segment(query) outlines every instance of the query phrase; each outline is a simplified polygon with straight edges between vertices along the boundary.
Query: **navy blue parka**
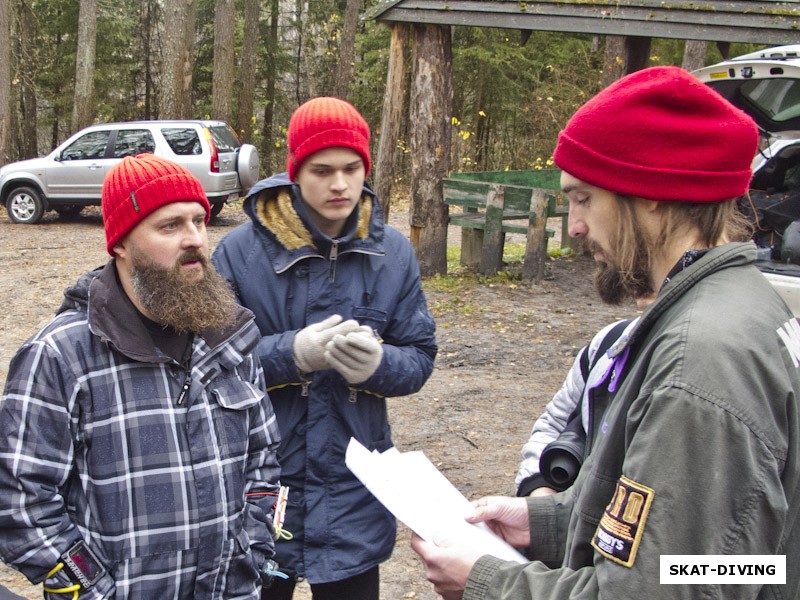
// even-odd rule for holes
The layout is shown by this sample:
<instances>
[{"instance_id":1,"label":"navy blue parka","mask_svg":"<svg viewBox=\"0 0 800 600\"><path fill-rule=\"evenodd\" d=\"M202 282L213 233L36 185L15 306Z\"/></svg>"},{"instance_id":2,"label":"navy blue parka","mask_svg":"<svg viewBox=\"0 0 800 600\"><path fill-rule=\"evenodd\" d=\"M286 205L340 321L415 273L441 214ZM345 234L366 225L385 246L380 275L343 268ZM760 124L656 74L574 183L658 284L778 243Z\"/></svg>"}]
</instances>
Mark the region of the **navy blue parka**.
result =
<instances>
[{"instance_id":1,"label":"navy blue parka","mask_svg":"<svg viewBox=\"0 0 800 600\"><path fill-rule=\"evenodd\" d=\"M313 584L344 580L368 570L390 557L396 534L396 521L345 466L345 450L352 436L370 450L384 451L392 446L385 398L416 393L431 374L436 353L435 326L422 290L418 265L413 249L405 236L383 222L380 204L372 191L365 185L361 201L349 218L341 236L334 241L313 225L297 187L283 173L257 183L244 201L244 210L251 220L223 237L212 258L219 272L232 283L240 303L254 312L262 337L257 347L282 439L278 455L282 484L291 487L284 527L294 538L276 542L276 558L283 571L305 577ZM335 314L374 328L383 340L383 356L377 371L365 382L352 387L335 369L302 375L293 360L293 342L297 331Z\"/></svg>"}]
</instances>

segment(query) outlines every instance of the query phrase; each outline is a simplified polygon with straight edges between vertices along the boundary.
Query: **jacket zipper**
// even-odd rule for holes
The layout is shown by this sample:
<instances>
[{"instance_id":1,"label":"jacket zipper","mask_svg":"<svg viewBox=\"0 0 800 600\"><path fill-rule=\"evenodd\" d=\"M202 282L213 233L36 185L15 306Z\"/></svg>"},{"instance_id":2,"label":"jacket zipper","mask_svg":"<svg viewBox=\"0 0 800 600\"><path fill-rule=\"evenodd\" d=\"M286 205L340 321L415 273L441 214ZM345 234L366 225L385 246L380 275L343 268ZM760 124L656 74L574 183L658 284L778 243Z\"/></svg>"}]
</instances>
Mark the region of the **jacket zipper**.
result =
<instances>
[{"instance_id":1,"label":"jacket zipper","mask_svg":"<svg viewBox=\"0 0 800 600\"><path fill-rule=\"evenodd\" d=\"M338 259L338 250L339 240L332 240L332 242L329 254L329 259L330 263L329 270L329 282L333 283L335 279L337 259Z\"/></svg>"},{"instance_id":2,"label":"jacket zipper","mask_svg":"<svg viewBox=\"0 0 800 600\"><path fill-rule=\"evenodd\" d=\"M191 384L191 369L188 361L185 365L185 380L180 394L177 400L177 406L181 406L185 399Z\"/></svg>"}]
</instances>

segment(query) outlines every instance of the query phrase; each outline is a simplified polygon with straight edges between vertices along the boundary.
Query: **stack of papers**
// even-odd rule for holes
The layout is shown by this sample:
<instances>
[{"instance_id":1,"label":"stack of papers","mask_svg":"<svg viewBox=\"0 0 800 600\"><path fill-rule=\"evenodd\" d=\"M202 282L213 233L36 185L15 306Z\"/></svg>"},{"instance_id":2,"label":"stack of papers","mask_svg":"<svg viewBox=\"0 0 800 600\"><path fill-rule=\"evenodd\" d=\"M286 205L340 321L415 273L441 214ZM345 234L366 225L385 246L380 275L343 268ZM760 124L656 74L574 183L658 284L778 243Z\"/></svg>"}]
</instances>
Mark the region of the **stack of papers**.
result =
<instances>
[{"instance_id":1,"label":"stack of papers","mask_svg":"<svg viewBox=\"0 0 800 600\"><path fill-rule=\"evenodd\" d=\"M346 465L384 506L409 528L426 541L434 543L434 536L468 545L500 559L522 563L528 562L524 556L483 524L470 524L463 519L473 511L470 503L458 490L430 461L422 452L416 451L401 453L394 447L382 453L370 452L352 437L346 452Z\"/></svg>"}]
</instances>

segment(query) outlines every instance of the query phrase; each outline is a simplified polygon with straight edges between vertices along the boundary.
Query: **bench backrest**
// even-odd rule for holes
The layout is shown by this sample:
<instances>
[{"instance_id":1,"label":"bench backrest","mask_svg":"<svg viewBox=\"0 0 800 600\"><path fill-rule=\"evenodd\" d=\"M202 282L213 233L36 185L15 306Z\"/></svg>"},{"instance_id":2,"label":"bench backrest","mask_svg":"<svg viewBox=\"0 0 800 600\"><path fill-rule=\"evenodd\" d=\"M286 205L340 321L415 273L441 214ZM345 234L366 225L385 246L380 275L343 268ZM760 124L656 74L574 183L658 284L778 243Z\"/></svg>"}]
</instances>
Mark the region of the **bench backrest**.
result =
<instances>
[{"instance_id":1,"label":"bench backrest","mask_svg":"<svg viewBox=\"0 0 800 600\"><path fill-rule=\"evenodd\" d=\"M445 203L449 205L478 209L485 209L490 189L499 184L480 181L471 181L452 179L442 179L443 198ZM503 209L506 210L526 212L530 210L531 195L534 188L515 185L501 184L504 189L504 200ZM554 214L557 202L557 192L547 190L548 208L548 214Z\"/></svg>"}]
</instances>

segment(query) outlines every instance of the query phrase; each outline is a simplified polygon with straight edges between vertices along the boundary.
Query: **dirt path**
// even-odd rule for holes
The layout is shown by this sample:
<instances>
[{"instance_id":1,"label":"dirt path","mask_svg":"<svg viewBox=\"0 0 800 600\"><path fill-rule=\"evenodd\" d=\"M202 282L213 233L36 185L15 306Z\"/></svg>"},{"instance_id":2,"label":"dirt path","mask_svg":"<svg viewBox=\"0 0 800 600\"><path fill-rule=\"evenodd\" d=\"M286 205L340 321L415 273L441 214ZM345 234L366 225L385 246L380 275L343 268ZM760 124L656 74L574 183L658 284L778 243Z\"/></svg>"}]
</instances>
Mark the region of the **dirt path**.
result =
<instances>
[{"instance_id":1,"label":"dirt path","mask_svg":"<svg viewBox=\"0 0 800 600\"><path fill-rule=\"evenodd\" d=\"M432 377L418 394L390 400L390 416L396 445L401 451L420 450L469 498L512 493L521 444L527 439L531 424L560 385L578 349L607 322L635 314L635 307L610 308L598 302L591 283L592 261L584 257L555 259L548 263L548 278L537 286L511 282L486 285L471 279L445 289L434 281L425 282L429 303L437 321L437 338L440 350ZM65 287L73 283L80 274L107 261L101 220L98 209L89 209L76 219L64 222L50 212L38 226L11 225L4 210L0 210L0 302L4 309L0 315L0 385L4 384L9 362L19 345L52 317ZM395 554L382 568L382 600L433 600L437 597L425 579L419 560L409 547L409 531L401 525ZM32 586L19 574L0 563L0 583L28 598L42 598L41 586ZM227 208L209 228L212 247L243 218L236 208ZM398 211L390 221L402 231L407 231L407 214ZM311 596L302 585L295 600L306 600ZM458 229L451 235L451 244L458 241Z\"/></svg>"}]
</instances>

